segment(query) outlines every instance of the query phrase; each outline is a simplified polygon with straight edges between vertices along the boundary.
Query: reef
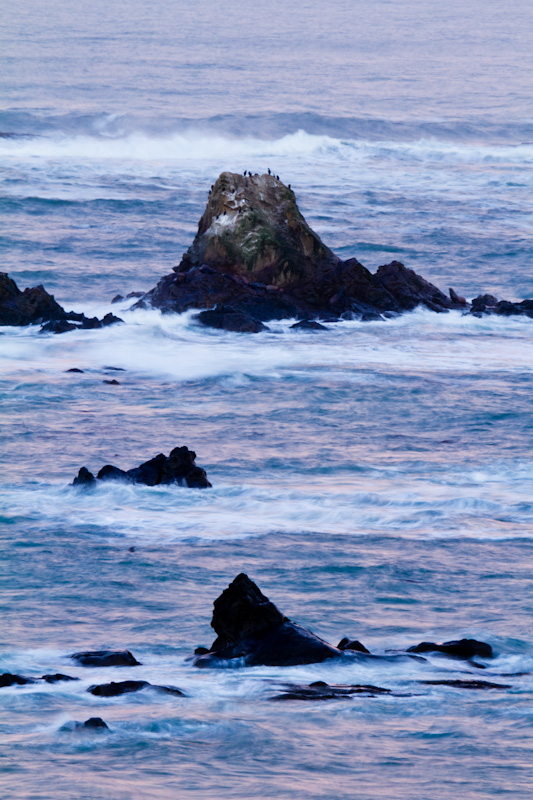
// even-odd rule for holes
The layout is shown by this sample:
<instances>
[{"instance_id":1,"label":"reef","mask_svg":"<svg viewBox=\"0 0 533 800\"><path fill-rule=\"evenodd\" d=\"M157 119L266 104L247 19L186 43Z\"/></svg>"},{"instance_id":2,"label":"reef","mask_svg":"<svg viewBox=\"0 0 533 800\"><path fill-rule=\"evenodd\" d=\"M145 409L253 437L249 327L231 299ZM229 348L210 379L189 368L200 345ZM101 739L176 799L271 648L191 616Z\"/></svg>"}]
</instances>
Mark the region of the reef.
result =
<instances>
[{"instance_id":1,"label":"reef","mask_svg":"<svg viewBox=\"0 0 533 800\"><path fill-rule=\"evenodd\" d=\"M190 488L210 488L212 485L207 478L205 470L195 464L196 454L185 446L173 448L168 457L161 453L139 466L126 471L112 465L106 465L99 470L96 477L85 467L80 468L78 475L73 481L72 486L87 488L93 486L99 481L110 481L117 480L150 486L175 484L184 485Z\"/></svg>"}]
</instances>

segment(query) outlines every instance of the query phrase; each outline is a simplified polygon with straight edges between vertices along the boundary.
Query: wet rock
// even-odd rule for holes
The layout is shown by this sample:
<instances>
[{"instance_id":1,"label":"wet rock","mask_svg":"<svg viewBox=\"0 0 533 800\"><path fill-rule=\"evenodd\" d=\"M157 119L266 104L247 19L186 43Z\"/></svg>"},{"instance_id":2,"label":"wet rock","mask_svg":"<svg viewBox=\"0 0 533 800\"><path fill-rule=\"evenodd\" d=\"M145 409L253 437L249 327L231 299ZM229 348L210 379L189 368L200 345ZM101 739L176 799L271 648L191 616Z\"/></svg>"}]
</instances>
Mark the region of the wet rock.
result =
<instances>
[{"instance_id":1,"label":"wet rock","mask_svg":"<svg viewBox=\"0 0 533 800\"><path fill-rule=\"evenodd\" d=\"M460 305L465 306L467 305L467 301L464 297L460 296L455 292L453 288L450 287L448 291L449 291L450 300L456 305Z\"/></svg>"},{"instance_id":2,"label":"wet rock","mask_svg":"<svg viewBox=\"0 0 533 800\"><path fill-rule=\"evenodd\" d=\"M54 673L56 674L51 674L43 675L42 678L46 683L53 684L60 682L76 681L79 680L77 677L72 677L64 674L58 673Z\"/></svg>"},{"instance_id":3,"label":"wet rock","mask_svg":"<svg viewBox=\"0 0 533 800\"><path fill-rule=\"evenodd\" d=\"M13 280L5 273L0 272L0 325L23 326L36 323L65 319L67 313L55 300L53 296L47 293L42 285L21 291Z\"/></svg>"},{"instance_id":4,"label":"wet rock","mask_svg":"<svg viewBox=\"0 0 533 800\"><path fill-rule=\"evenodd\" d=\"M43 324L40 330L40 333L50 333L59 334L68 332L74 330L78 329L80 326L76 324L65 319L59 320L53 320Z\"/></svg>"},{"instance_id":5,"label":"wet rock","mask_svg":"<svg viewBox=\"0 0 533 800\"><path fill-rule=\"evenodd\" d=\"M200 312L196 317L199 322L205 326L234 332L257 333L269 329L264 324L244 312L230 306L218 305L213 309Z\"/></svg>"},{"instance_id":6,"label":"wet rock","mask_svg":"<svg viewBox=\"0 0 533 800\"><path fill-rule=\"evenodd\" d=\"M121 294L117 294L116 297L115 295L111 301L111 304L116 304L124 300L125 298Z\"/></svg>"},{"instance_id":7,"label":"wet rock","mask_svg":"<svg viewBox=\"0 0 533 800\"><path fill-rule=\"evenodd\" d=\"M360 652L370 654L370 652L362 643L357 640L350 640L346 637L341 640L337 646L339 650L344 651L346 650Z\"/></svg>"},{"instance_id":8,"label":"wet rock","mask_svg":"<svg viewBox=\"0 0 533 800\"><path fill-rule=\"evenodd\" d=\"M79 652L71 655L70 658L77 662L82 666L89 667L128 666L136 666L140 665L131 652L126 650L120 651L111 651L105 650L103 651L91 651Z\"/></svg>"},{"instance_id":9,"label":"wet rock","mask_svg":"<svg viewBox=\"0 0 533 800\"><path fill-rule=\"evenodd\" d=\"M196 667L211 667L229 659L241 658L245 665L285 666L320 662L340 655L341 651L325 642L310 631L292 622L280 612L245 574L241 572L215 602L211 625L218 636L207 654L195 656L194 663Z\"/></svg>"},{"instance_id":10,"label":"wet rock","mask_svg":"<svg viewBox=\"0 0 533 800\"><path fill-rule=\"evenodd\" d=\"M71 368L67 370L65 370L65 372L70 373L84 373L84 370L83 370L79 368Z\"/></svg>"},{"instance_id":11,"label":"wet rock","mask_svg":"<svg viewBox=\"0 0 533 800\"><path fill-rule=\"evenodd\" d=\"M302 330L308 330L317 331L328 330L328 328L320 323L314 320L305 319L298 322L290 326L291 329Z\"/></svg>"},{"instance_id":12,"label":"wet rock","mask_svg":"<svg viewBox=\"0 0 533 800\"><path fill-rule=\"evenodd\" d=\"M150 486L175 484L185 485L191 488L208 488L212 486L208 480L205 470L195 464L196 454L185 446L173 448L168 457L163 454L159 454L138 467L125 471L113 465L106 465L100 469L95 478L85 467L81 468L72 485L78 486L87 485L92 485L95 480L107 481L114 480L119 480L131 483L138 483Z\"/></svg>"},{"instance_id":13,"label":"wet rock","mask_svg":"<svg viewBox=\"0 0 533 800\"><path fill-rule=\"evenodd\" d=\"M415 646L408 648L406 652L417 653L437 652L452 657L468 660L475 657L490 659L494 657L492 648L489 644L473 639L463 639L445 642L441 644L429 642L423 642Z\"/></svg>"},{"instance_id":14,"label":"wet rock","mask_svg":"<svg viewBox=\"0 0 533 800\"><path fill-rule=\"evenodd\" d=\"M447 680L429 680L417 681L420 683L428 685L443 686L449 686L459 688L474 690L489 690L493 689L498 690L504 690L512 688L511 685L493 683L488 681L474 680L449 679Z\"/></svg>"},{"instance_id":15,"label":"wet rock","mask_svg":"<svg viewBox=\"0 0 533 800\"><path fill-rule=\"evenodd\" d=\"M93 731L102 732L109 730L108 725L99 717L93 717L83 722L73 721L65 724L59 729L62 731L69 732L74 731L80 733Z\"/></svg>"},{"instance_id":16,"label":"wet rock","mask_svg":"<svg viewBox=\"0 0 533 800\"><path fill-rule=\"evenodd\" d=\"M270 698L275 701L296 700L315 701L335 699L349 699L355 695L362 695L368 697L374 697L378 695L391 695L391 690L371 685L330 685L323 681L317 681L307 685L298 685L286 684L283 693Z\"/></svg>"},{"instance_id":17,"label":"wet rock","mask_svg":"<svg viewBox=\"0 0 533 800\"><path fill-rule=\"evenodd\" d=\"M181 312L191 308L211 309L215 306L227 306L260 322L295 316L304 320L333 314L337 316L349 314L358 319L373 320L411 310L420 304L437 312L465 306L455 293L449 298L437 288L397 261L381 266L374 276L355 257L342 262L309 227L299 210L292 190L272 175L245 176L223 172L214 185L194 241L180 263L133 307L145 308L149 305L165 311ZM212 318L217 326L225 327L221 314ZM255 332L255 328L247 321L250 331Z\"/></svg>"},{"instance_id":18,"label":"wet rock","mask_svg":"<svg viewBox=\"0 0 533 800\"><path fill-rule=\"evenodd\" d=\"M104 684L91 686L87 691L96 696L109 697L119 696L128 693L133 693L141 690L151 685L147 681L139 680L126 680L128 681L112 682Z\"/></svg>"},{"instance_id":19,"label":"wet rock","mask_svg":"<svg viewBox=\"0 0 533 800\"><path fill-rule=\"evenodd\" d=\"M100 324L104 327L115 324L124 322L123 320L115 315L109 312L103 317Z\"/></svg>"},{"instance_id":20,"label":"wet rock","mask_svg":"<svg viewBox=\"0 0 533 800\"><path fill-rule=\"evenodd\" d=\"M8 673L0 674L0 687L9 687L15 685L22 685L31 684L35 683L37 679L22 676L15 674Z\"/></svg>"},{"instance_id":21,"label":"wet rock","mask_svg":"<svg viewBox=\"0 0 533 800\"><path fill-rule=\"evenodd\" d=\"M115 379L105 379L102 381L104 384L113 385L121 385L119 381Z\"/></svg>"},{"instance_id":22,"label":"wet rock","mask_svg":"<svg viewBox=\"0 0 533 800\"><path fill-rule=\"evenodd\" d=\"M87 691L96 696L107 697L111 697L120 696L124 694L137 692L146 688L151 688L161 692L178 696L185 696L183 692L176 687L153 685L146 681L136 680L127 680L129 681L113 682L105 684L97 685L90 687Z\"/></svg>"},{"instance_id":23,"label":"wet rock","mask_svg":"<svg viewBox=\"0 0 533 800\"><path fill-rule=\"evenodd\" d=\"M96 481L95 476L88 470L83 466L79 471L78 476L73 480L72 486L82 486L86 487L90 485L94 485Z\"/></svg>"}]
</instances>

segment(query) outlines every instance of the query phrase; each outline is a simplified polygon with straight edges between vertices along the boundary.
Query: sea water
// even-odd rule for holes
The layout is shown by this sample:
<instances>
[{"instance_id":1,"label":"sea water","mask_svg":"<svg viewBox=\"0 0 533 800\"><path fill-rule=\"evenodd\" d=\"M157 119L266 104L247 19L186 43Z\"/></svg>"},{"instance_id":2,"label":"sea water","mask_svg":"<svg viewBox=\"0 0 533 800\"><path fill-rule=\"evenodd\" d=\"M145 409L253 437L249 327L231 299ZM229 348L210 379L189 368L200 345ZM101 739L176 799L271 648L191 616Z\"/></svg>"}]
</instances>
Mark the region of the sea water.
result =
<instances>
[{"instance_id":1,"label":"sea water","mask_svg":"<svg viewBox=\"0 0 533 800\"><path fill-rule=\"evenodd\" d=\"M530 319L439 315L420 309L388 322L338 321L320 333L290 330L292 319L269 323L269 331L253 336L200 328L193 313L163 316L156 310L132 311L130 301L111 306L113 295L148 290L177 263L192 241L211 185L221 171L272 171L293 188L308 222L341 258L356 257L370 269L398 259L446 291L450 287L470 298L484 291L513 301L532 296L533 119L531 113L531 5L519 0L510 7L494 2L373 2L221 3L59 2L46 5L28 0L2 9L0 147L1 266L22 288L42 283L64 307L92 314L119 313L125 325L46 336L34 328L3 328L0 335L2 640L0 671L34 676L63 671L79 681L1 688L1 795L8 800L143 800L179 798L420 800L531 799L533 548L532 456L533 323ZM418 643L472 637L491 643L497 656L482 667L431 655L426 662L349 659L319 665L196 670L188 659L197 645L210 646L212 601L243 570L290 617L335 644L344 636L359 639L377 655ZM107 484L85 494L69 486L81 465L95 471L108 462L127 469L178 445L188 445L214 485L211 490ZM272 702L284 684L315 682L381 685L394 695L315 702ZM181 687L186 699L145 691L112 699L94 697L85 690L96 683L132 678ZM79 668L67 657L76 650L131 649L142 667ZM507 687L484 692L424 684L423 680L484 679ZM110 731L79 735L65 724L100 715Z\"/></svg>"}]
</instances>

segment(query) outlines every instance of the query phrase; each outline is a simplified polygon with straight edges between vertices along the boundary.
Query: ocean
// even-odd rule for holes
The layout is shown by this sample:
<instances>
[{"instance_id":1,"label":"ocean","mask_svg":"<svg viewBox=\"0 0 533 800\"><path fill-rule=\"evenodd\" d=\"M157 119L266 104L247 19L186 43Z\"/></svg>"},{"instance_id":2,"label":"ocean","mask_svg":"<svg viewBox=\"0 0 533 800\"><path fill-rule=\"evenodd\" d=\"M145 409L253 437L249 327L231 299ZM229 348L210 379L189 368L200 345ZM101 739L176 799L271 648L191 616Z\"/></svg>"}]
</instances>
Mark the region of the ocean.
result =
<instances>
[{"instance_id":1,"label":"ocean","mask_svg":"<svg viewBox=\"0 0 533 800\"><path fill-rule=\"evenodd\" d=\"M325 332L291 330L292 320L280 320L256 336L201 328L192 312L174 316L110 302L115 295L148 290L177 263L193 239L211 186L221 171L273 172L294 189L302 214L341 258L356 257L371 270L397 259L446 291L450 287L470 299L486 291L510 301L533 297L533 120L531 104L533 8L527 3L395 0L238 4L88 0L83 4L26 0L23 7L4 5L0 35L0 265L22 288L43 284L65 308L101 316L112 309L126 324L46 336L35 326L0 330L0 527L2 620L0 671L30 676L65 672L79 681L0 688L0 788L4 800L263 800L381 800L530 799L533 793L532 477L533 321L527 318L475 317L418 310L389 321L329 323ZM429 654L426 661L349 658L310 666L196 669L189 660L196 646L210 646L212 603L239 572L246 572L283 613L335 645L344 636L361 640L373 653L468 637L491 643L496 657L480 666ZM104 484L85 494L69 485L82 465L95 472L106 462L128 469L182 444L191 448L214 486L208 490ZM391 695L310 702L271 702L284 684L369 684L393 690ZM145 691L114 698L95 697L86 691L92 684L128 679L180 687L186 698ZM77 667L68 657L77 650L130 649L142 667ZM477 691L422 681L478 679L503 685L500 690ZM103 717L109 731L75 732L71 722Z\"/></svg>"}]
</instances>

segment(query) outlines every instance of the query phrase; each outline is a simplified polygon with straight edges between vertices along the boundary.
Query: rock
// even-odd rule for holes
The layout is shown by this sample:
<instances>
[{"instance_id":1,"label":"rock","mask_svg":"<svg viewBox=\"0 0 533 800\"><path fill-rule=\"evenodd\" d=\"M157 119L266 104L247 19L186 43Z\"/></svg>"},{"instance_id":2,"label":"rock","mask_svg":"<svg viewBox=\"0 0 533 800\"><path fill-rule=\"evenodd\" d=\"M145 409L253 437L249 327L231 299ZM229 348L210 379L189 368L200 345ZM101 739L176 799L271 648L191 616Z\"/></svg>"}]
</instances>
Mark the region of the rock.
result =
<instances>
[{"instance_id":1,"label":"rock","mask_svg":"<svg viewBox=\"0 0 533 800\"><path fill-rule=\"evenodd\" d=\"M309 227L299 210L292 190L272 175L249 176L223 172L213 187L195 239L177 267L141 298L134 308L152 306L167 312L181 312L191 308L206 309L221 306L230 307L233 314L241 312L257 323L293 316L308 320L325 315L348 315L364 320L381 320L385 316L411 310L420 304L436 312L465 307L460 298L450 299L437 288L397 261L383 266L373 276L355 257L342 262ZM228 329L257 332L251 322L228 321L237 327L227 328L219 308L212 324Z\"/></svg>"},{"instance_id":2,"label":"rock","mask_svg":"<svg viewBox=\"0 0 533 800\"><path fill-rule=\"evenodd\" d=\"M486 690L495 689L503 690L513 688L509 685L492 683L487 681L475 680L447 679L449 680L429 680L417 681L420 683L428 685L436 685L449 686L457 688L476 690Z\"/></svg>"},{"instance_id":3,"label":"rock","mask_svg":"<svg viewBox=\"0 0 533 800\"><path fill-rule=\"evenodd\" d=\"M127 666L136 666L140 665L131 652L126 650L120 651L89 651L72 654L70 658L78 662L81 666L90 667Z\"/></svg>"},{"instance_id":4,"label":"rock","mask_svg":"<svg viewBox=\"0 0 533 800\"><path fill-rule=\"evenodd\" d=\"M298 322L290 326L291 329L299 329L317 331L328 330L327 327L314 320L305 319Z\"/></svg>"},{"instance_id":5,"label":"rock","mask_svg":"<svg viewBox=\"0 0 533 800\"><path fill-rule=\"evenodd\" d=\"M457 295L453 288L450 287L448 291L449 291L450 300L455 304L458 305L466 306L467 302L465 298L461 296Z\"/></svg>"},{"instance_id":6,"label":"rock","mask_svg":"<svg viewBox=\"0 0 533 800\"><path fill-rule=\"evenodd\" d=\"M9 673L5 673L0 675L0 688L5 687L9 687L13 685L21 685L32 684L36 682L36 679L28 677L24 677L19 675Z\"/></svg>"},{"instance_id":7,"label":"rock","mask_svg":"<svg viewBox=\"0 0 533 800\"><path fill-rule=\"evenodd\" d=\"M183 692L176 687L153 685L146 681L138 681L128 680L130 681L114 682L92 686L87 691L96 696L109 697L114 697L129 693L133 693L149 687L164 693L171 694L177 696L185 696Z\"/></svg>"},{"instance_id":8,"label":"rock","mask_svg":"<svg viewBox=\"0 0 533 800\"><path fill-rule=\"evenodd\" d=\"M168 456L161 454L135 468L125 471L113 465L104 465L97 474L96 478L84 467L80 469L78 477L74 479L73 486L92 485L95 480L107 481L112 480L120 480L132 483L138 483L150 486L161 485L167 485L175 483L193 488L210 488L211 484L208 480L205 470L195 465L196 454L185 446L174 448Z\"/></svg>"},{"instance_id":9,"label":"rock","mask_svg":"<svg viewBox=\"0 0 533 800\"><path fill-rule=\"evenodd\" d=\"M80 680L76 677L72 677L64 674L57 673L55 674L42 675L42 679L46 682L52 684L65 681L75 681Z\"/></svg>"},{"instance_id":10,"label":"rock","mask_svg":"<svg viewBox=\"0 0 533 800\"><path fill-rule=\"evenodd\" d=\"M343 651L348 650L370 654L370 651L361 643L357 640L350 640L347 638L343 638L337 646L339 650Z\"/></svg>"},{"instance_id":11,"label":"rock","mask_svg":"<svg viewBox=\"0 0 533 800\"><path fill-rule=\"evenodd\" d=\"M115 304L120 302L124 300L125 298L121 294L117 294L116 297L115 295L111 301L111 304Z\"/></svg>"},{"instance_id":12,"label":"rock","mask_svg":"<svg viewBox=\"0 0 533 800\"><path fill-rule=\"evenodd\" d=\"M102 381L104 384L113 385L121 385L119 381L115 379L105 379Z\"/></svg>"},{"instance_id":13,"label":"rock","mask_svg":"<svg viewBox=\"0 0 533 800\"><path fill-rule=\"evenodd\" d=\"M126 680L128 681L112 682L105 684L91 686L87 691L96 696L109 697L113 697L123 695L123 694L136 692L151 685L147 681L139 680Z\"/></svg>"},{"instance_id":14,"label":"rock","mask_svg":"<svg viewBox=\"0 0 533 800\"><path fill-rule=\"evenodd\" d=\"M116 316L111 313L107 313L101 320L101 325L104 327L115 324L124 322L122 319Z\"/></svg>"},{"instance_id":15,"label":"rock","mask_svg":"<svg viewBox=\"0 0 533 800\"><path fill-rule=\"evenodd\" d=\"M80 326L73 323L65 319L60 320L53 320L43 324L40 330L40 333L50 333L59 334L67 332L74 330L77 330Z\"/></svg>"},{"instance_id":16,"label":"rock","mask_svg":"<svg viewBox=\"0 0 533 800\"><path fill-rule=\"evenodd\" d=\"M65 372L70 373L84 373L84 370L83 370L79 368L71 368L67 370L65 370Z\"/></svg>"},{"instance_id":17,"label":"rock","mask_svg":"<svg viewBox=\"0 0 533 800\"><path fill-rule=\"evenodd\" d=\"M415 646L408 648L406 652L417 653L437 652L452 657L468 660L476 656L487 659L493 658L493 652L492 648L489 644L473 639L461 639L437 644L430 642L423 642Z\"/></svg>"},{"instance_id":18,"label":"rock","mask_svg":"<svg viewBox=\"0 0 533 800\"><path fill-rule=\"evenodd\" d=\"M287 684L283 693L275 696L269 699L276 701L291 700L313 700L348 699L355 695L362 695L368 697L373 697L377 695L391 695L391 690L369 685L330 685L323 681L317 681L307 685L297 685Z\"/></svg>"},{"instance_id":19,"label":"rock","mask_svg":"<svg viewBox=\"0 0 533 800\"><path fill-rule=\"evenodd\" d=\"M292 622L280 612L245 574L240 573L215 602L211 625L218 636L207 654L195 656L194 665L198 667L215 666L226 660L242 658L245 665L285 666L320 662L340 655L341 651L325 642L308 630Z\"/></svg>"},{"instance_id":20,"label":"rock","mask_svg":"<svg viewBox=\"0 0 533 800\"><path fill-rule=\"evenodd\" d=\"M217 305L215 309L202 311L195 317L199 322L205 326L235 332L257 333L269 329L261 322L254 319L249 315L230 306L221 305Z\"/></svg>"},{"instance_id":21,"label":"rock","mask_svg":"<svg viewBox=\"0 0 533 800\"><path fill-rule=\"evenodd\" d=\"M109 729L108 725L99 717L93 717L83 722L74 721L66 723L59 729L62 731L69 732L74 731L80 733L92 731L104 732Z\"/></svg>"},{"instance_id":22,"label":"rock","mask_svg":"<svg viewBox=\"0 0 533 800\"><path fill-rule=\"evenodd\" d=\"M0 273L0 325L22 326L54 320L61 320L66 318L66 312L55 300L53 296L48 294L42 285L20 291L15 282L5 273Z\"/></svg>"},{"instance_id":23,"label":"rock","mask_svg":"<svg viewBox=\"0 0 533 800\"><path fill-rule=\"evenodd\" d=\"M88 470L83 466L79 471L78 476L73 480L72 486L83 486L94 485L96 480L94 475Z\"/></svg>"}]
</instances>

